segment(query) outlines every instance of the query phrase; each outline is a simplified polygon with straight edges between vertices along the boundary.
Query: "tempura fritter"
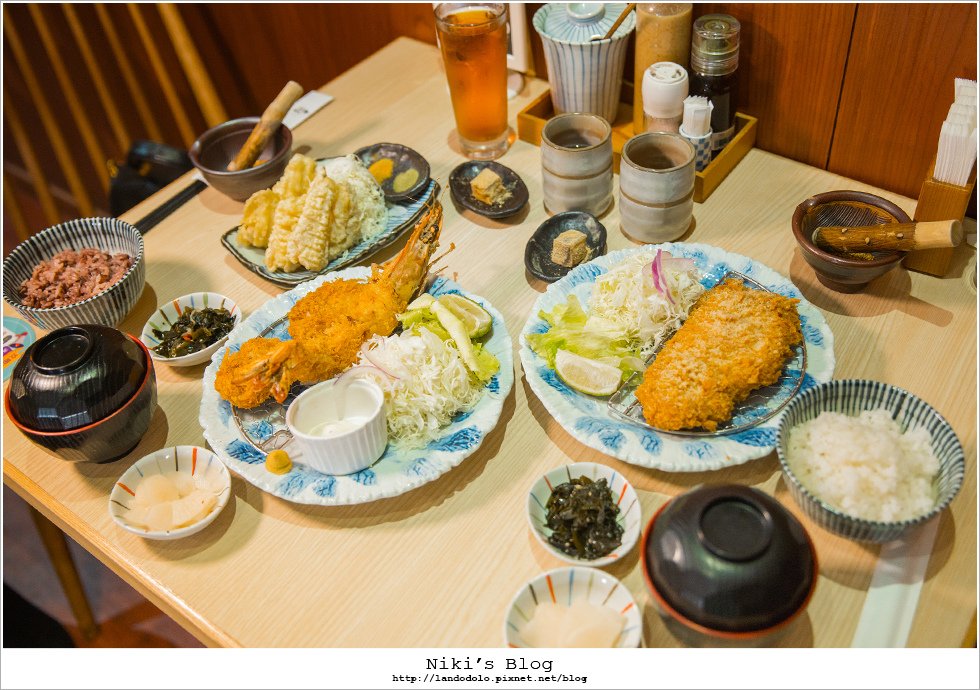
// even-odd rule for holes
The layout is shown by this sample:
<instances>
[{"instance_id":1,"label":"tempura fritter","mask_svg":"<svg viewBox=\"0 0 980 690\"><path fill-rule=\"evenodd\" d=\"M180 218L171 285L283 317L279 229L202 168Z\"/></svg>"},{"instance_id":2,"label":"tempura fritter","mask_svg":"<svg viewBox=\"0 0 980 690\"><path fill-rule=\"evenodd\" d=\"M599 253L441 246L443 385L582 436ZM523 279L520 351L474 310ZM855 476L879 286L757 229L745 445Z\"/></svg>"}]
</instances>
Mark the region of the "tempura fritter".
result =
<instances>
[{"instance_id":1,"label":"tempura fritter","mask_svg":"<svg viewBox=\"0 0 980 690\"><path fill-rule=\"evenodd\" d=\"M775 383L779 378L785 363L792 354L792 347L802 342L802 334L796 305L798 301L774 293L748 288L738 280L730 279L703 294L693 307L687 320L661 350L647 371L636 393L647 422L660 429L675 430L701 428L714 432L719 424L730 419L735 406L756 389Z\"/></svg>"}]
</instances>

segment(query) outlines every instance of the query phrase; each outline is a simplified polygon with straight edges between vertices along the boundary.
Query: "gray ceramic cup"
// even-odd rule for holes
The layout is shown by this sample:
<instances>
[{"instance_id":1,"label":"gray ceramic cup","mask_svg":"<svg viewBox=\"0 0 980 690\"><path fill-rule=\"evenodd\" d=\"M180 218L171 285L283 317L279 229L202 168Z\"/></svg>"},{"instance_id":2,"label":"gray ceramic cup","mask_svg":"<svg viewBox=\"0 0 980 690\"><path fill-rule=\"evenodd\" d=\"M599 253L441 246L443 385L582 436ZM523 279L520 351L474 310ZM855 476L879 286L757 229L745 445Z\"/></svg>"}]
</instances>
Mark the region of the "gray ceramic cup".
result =
<instances>
[{"instance_id":1,"label":"gray ceramic cup","mask_svg":"<svg viewBox=\"0 0 980 690\"><path fill-rule=\"evenodd\" d=\"M639 134L628 140L623 149L620 167L620 206L621 226L624 233L639 242L656 243L676 240L689 229L693 215L693 197L695 177L695 148L678 134L655 132Z\"/></svg>"},{"instance_id":2,"label":"gray ceramic cup","mask_svg":"<svg viewBox=\"0 0 980 690\"><path fill-rule=\"evenodd\" d=\"M598 217L610 207L613 197L613 155L610 125L603 117L585 113L566 113L551 118L543 127L541 144L543 193L545 208L551 213L570 211L585 211Z\"/></svg>"}]
</instances>

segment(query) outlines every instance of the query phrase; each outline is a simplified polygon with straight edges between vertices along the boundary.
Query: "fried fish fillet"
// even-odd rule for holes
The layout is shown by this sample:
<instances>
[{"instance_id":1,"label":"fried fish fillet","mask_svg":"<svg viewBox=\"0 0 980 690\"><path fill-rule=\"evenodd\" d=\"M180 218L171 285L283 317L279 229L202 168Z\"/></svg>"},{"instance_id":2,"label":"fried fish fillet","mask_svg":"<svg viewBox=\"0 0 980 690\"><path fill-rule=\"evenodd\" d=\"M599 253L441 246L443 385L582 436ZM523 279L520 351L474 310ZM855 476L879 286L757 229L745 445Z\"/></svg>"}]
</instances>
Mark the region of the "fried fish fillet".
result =
<instances>
[{"instance_id":1,"label":"fried fish fillet","mask_svg":"<svg viewBox=\"0 0 980 690\"><path fill-rule=\"evenodd\" d=\"M687 320L672 338L666 343L645 373L636 395L648 423L660 429L671 430L698 428L715 431L719 423L730 419L735 406L755 389L776 383L794 346L802 342L800 321L796 306L799 300L745 287L740 281L730 279L703 294L693 307Z\"/></svg>"}]
</instances>

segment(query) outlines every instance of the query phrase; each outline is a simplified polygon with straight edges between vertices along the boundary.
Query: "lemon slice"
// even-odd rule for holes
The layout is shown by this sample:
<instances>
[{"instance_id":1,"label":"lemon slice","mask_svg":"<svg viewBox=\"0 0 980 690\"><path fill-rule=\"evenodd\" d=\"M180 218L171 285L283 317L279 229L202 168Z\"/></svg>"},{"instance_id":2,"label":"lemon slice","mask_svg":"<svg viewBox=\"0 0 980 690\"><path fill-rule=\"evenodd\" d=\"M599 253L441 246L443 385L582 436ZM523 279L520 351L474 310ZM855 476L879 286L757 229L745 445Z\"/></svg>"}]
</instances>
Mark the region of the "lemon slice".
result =
<instances>
[{"instance_id":1,"label":"lemon slice","mask_svg":"<svg viewBox=\"0 0 980 690\"><path fill-rule=\"evenodd\" d=\"M437 301L444 306L455 316L462 321L468 336L472 339L482 337L490 331L492 324L492 316L476 302L457 294L447 294L439 297Z\"/></svg>"},{"instance_id":2,"label":"lemon slice","mask_svg":"<svg viewBox=\"0 0 980 690\"><path fill-rule=\"evenodd\" d=\"M555 369L559 378L572 388L585 394L604 397L613 394L619 386L621 378L621 373L620 369L612 365L580 356L568 351L559 349L556 353L555 360Z\"/></svg>"}]
</instances>

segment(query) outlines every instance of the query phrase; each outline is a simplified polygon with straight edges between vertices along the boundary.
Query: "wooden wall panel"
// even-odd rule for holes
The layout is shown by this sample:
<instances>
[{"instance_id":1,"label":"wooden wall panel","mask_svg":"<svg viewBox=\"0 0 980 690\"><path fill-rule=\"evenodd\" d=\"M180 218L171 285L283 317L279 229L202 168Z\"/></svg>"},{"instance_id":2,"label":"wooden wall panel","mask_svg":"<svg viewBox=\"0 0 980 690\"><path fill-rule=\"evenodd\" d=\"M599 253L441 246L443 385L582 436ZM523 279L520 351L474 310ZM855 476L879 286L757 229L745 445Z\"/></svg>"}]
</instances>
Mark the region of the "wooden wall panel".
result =
<instances>
[{"instance_id":1,"label":"wooden wall panel","mask_svg":"<svg viewBox=\"0 0 980 690\"><path fill-rule=\"evenodd\" d=\"M879 4L859 6L829 166L831 171L917 198L923 180L936 152L940 127L953 100L954 77L977 79L977 5L970 4Z\"/></svg>"},{"instance_id":2,"label":"wooden wall panel","mask_svg":"<svg viewBox=\"0 0 980 690\"><path fill-rule=\"evenodd\" d=\"M245 4L223 4L185 5L180 8L185 15L198 14L195 25L208 27L213 33L209 45L201 44L201 50L215 62L225 61L237 75L245 110L234 115L257 114L274 98L288 79L296 80L307 89L317 88L372 54L399 36L408 36L435 44L432 5L424 3L386 4L380 3L313 3L267 4L249 3Z\"/></svg>"},{"instance_id":3,"label":"wooden wall panel","mask_svg":"<svg viewBox=\"0 0 980 690\"><path fill-rule=\"evenodd\" d=\"M694 5L694 18L711 13L725 13L736 17L742 25L737 99L737 109L759 118L757 147L819 167L825 167L829 156L835 118L855 11L855 4L759 4L713 3ZM541 4L533 3L526 6L537 72L546 78L547 73L540 39L529 21ZM632 38L624 77L633 80Z\"/></svg>"},{"instance_id":4,"label":"wooden wall panel","mask_svg":"<svg viewBox=\"0 0 980 690\"><path fill-rule=\"evenodd\" d=\"M710 13L726 13L738 19L742 27L736 100L738 109L759 118L756 144L759 148L821 168L825 167L830 153L835 118L855 10L854 4L745 4L725 3L719 4L694 5L695 18Z\"/></svg>"},{"instance_id":5,"label":"wooden wall panel","mask_svg":"<svg viewBox=\"0 0 980 690\"><path fill-rule=\"evenodd\" d=\"M885 5L716 3L695 6L695 16L714 11L731 13L743 23L739 108L760 118L757 146L766 150L913 196L935 151L939 125L951 101L953 76L976 77L976 4ZM309 89L323 84L401 35L435 43L430 3L381 3L211 4L191 3L178 6L230 117L259 113L288 79L295 79ZM93 4L74 5L111 89L122 93L126 87L100 28ZM154 82L151 68L123 5L104 5L116 22L134 71L150 85ZM39 142L38 157L51 175L57 199L66 198L53 153L36 118L25 116L25 125ZM44 5L56 41L63 39L68 65L82 66L60 6ZM5 40L4 51L4 87L13 104L29 108L30 102ZM38 52L37 67L43 83L57 83L30 28L24 33L28 51ZM547 77L540 42L529 21L540 3L524 4L538 74ZM77 88L86 108L97 114L100 108L90 81L81 71ZM3 138L5 170L24 171L6 125ZM149 136L132 106L119 111L134 139ZM113 158L124 154L107 126L98 138ZM63 95L55 88L48 90L51 104L70 129ZM161 138L166 143L184 145L172 122L165 122ZM165 114L168 108L158 89L149 88L150 107ZM18 23L28 18L27 6L6 4L5 9ZM151 6L145 6L151 30L163 34L163 27ZM106 175L105 169L89 171L93 195L102 194L96 177ZM163 53L175 76L181 70L168 46ZM175 83L183 98L194 104L182 75ZM14 176L12 187L26 194L32 191ZM204 118L195 113L194 126L203 132ZM76 215L65 205L65 217Z\"/></svg>"}]
</instances>

